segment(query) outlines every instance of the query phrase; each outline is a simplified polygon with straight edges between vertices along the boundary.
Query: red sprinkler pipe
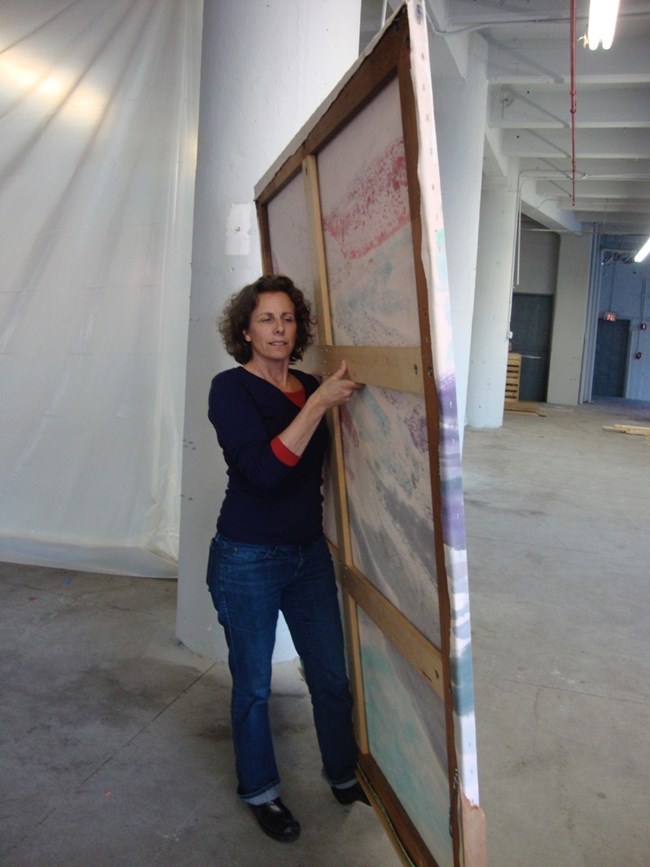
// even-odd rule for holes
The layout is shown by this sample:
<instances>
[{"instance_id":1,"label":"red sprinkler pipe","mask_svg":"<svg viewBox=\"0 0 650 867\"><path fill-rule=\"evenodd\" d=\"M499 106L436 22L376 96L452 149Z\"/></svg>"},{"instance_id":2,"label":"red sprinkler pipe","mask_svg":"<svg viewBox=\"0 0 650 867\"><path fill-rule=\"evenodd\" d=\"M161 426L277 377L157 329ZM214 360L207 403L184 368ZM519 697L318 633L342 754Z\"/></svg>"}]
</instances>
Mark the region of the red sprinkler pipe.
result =
<instances>
[{"instance_id":1,"label":"red sprinkler pipe","mask_svg":"<svg viewBox=\"0 0 650 867\"><path fill-rule=\"evenodd\" d=\"M576 157L575 134L576 96L576 0L571 0L570 31L570 93L571 103L570 107L571 119L572 155L572 205L575 206L576 198Z\"/></svg>"}]
</instances>

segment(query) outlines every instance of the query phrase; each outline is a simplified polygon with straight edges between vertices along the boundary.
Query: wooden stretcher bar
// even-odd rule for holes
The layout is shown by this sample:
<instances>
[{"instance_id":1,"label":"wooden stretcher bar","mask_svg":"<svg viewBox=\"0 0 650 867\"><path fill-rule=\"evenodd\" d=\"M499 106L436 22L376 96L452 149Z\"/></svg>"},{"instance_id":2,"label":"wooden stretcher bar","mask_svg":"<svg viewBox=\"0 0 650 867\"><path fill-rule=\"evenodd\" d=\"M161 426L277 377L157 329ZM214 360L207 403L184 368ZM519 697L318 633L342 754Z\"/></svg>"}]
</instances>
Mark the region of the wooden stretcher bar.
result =
<instances>
[{"instance_id":1,"label":"wooden stretcher bar","mask_svg":"<svg viewBox=\"0 0 650 867\"><path fill-rule=\"evenodd\" d=\"M417 347L330 346L319 345L310 347L304 358L304 367L316 374L326 377L332 375L339 367L343 359L347 362L349 377L357 382L389 389L394 389L419 394L423 393L423 383L421 349Z\"/></svg>"},{"instance_id":2,"label":"wooden stretcher bar","mask_svg":"<svg viewBox=\"0 0 650 867\"><path fill-rule=\"evenodd\" d=\"M382 594L378 591L370 581L353 567L344 568L342 576L342 585L399 651L404 658L412 665L440 698L444 700L442 660L440 650L430 641Z\"/></svg>"}]
</instances>

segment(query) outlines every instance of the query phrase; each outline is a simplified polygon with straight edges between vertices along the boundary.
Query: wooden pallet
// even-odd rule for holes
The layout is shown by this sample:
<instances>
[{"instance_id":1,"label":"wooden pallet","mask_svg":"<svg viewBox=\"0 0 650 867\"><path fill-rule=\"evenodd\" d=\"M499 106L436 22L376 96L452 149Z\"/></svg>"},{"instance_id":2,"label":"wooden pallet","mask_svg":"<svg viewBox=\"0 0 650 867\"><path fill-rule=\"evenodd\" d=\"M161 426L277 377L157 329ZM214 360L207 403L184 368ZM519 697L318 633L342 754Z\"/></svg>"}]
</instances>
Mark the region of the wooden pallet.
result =
<instances>
[{"instance_id":1,"label":"wooden pallet","mask_svg":"<svg viewBox=\"0 0 650 867\"><path fill-rule=\"evenodd\" d=\"M521 362L522 356L518 353L508 353L507 373L505 391L505 400L518 401L519 397L521 372Z\"/></svg>"}]
</instances>

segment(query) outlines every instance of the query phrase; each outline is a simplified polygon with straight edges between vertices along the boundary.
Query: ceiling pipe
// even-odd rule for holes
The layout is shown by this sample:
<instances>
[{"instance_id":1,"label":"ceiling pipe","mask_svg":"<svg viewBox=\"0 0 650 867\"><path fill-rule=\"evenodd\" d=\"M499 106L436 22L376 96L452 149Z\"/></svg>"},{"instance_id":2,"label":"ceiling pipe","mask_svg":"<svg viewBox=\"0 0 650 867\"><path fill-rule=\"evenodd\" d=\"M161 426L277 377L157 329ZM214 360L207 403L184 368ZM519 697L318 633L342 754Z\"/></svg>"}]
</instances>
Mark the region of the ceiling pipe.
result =
<instances>
[{"instance_id":1,"label":"ceiling pipe","mask_svg":"<svg viewBox=\"0 0 650 867\"><path fill-rule=\"evenodd\" d=\"M572 204L575 208L576 198L576 146L575 142L576 120L576 0L571 0L570 41L570 98L572 153Z\"/></svg>"},{"instance_id":2,"label":"ceiling pipe","mask_svg":"<svg viewBox=\"0 0 650 867\"><path fill-rule=\"evenodd\" d=\"M541 16L521 17L509 19L504 18L478 21L455 28L446 28L439 26L427 1L426 6L427 19L433 32L440 36L452 36L458 34L478 31L495 27L534 24L557 24L569 22L572 16ZM650 12L619 12L618 19L625 20L646 19L650 16ZM579 15L580 20L587 20L589 15Z\"/></svg>"}]
</instances>

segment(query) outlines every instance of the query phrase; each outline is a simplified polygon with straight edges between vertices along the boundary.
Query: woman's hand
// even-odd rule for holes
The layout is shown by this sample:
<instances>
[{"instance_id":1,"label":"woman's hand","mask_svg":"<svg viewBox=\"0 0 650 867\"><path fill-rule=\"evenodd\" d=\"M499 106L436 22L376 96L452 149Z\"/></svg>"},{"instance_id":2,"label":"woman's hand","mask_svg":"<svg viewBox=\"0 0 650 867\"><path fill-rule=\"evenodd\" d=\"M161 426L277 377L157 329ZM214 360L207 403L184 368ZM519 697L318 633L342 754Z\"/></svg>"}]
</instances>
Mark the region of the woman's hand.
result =
<instances>
[{"instance_id":1,"label":"woman's hand","mask_svg":"<svg viewBox=\"0 0 650 867\"><path fill-rule=\"evenodd\" d=\"M292 423L278 436L281 441L291 452L298 456L302 454L318 425L329 408L347 404L355 392L364 386L345 377L348 371L345 359L337 371L322 383L314 393L308 398L306 403Z\"/></svg>"},{"instance_id":2,"label":"woman's hand","mask_svg":"<svg viewBox=\"0 0 650 867\"><path fill-rule=\"evenodd\" d=\"M346 404L350 400L354 393L363 387L363 385L355 382L347 377L348 370L347 363L344 359L338 370L321 384L315 393L314 398L323 403L325 409Z\"/></svg>"}]
</instances>

